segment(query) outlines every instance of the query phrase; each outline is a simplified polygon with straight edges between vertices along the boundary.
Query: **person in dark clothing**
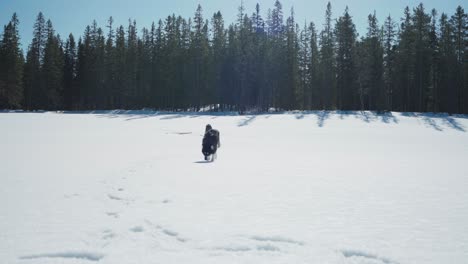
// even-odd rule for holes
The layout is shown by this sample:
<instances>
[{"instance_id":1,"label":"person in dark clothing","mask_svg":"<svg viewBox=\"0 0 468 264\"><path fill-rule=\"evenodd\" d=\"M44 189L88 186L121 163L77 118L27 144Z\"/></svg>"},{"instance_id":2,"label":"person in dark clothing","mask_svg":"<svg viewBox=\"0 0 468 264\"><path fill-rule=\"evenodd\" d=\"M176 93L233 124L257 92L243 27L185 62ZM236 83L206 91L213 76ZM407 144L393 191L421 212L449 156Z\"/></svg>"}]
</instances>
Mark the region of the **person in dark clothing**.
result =
<instances>
[{"instance_id":1,"label":"person in dark clothing","mask_svg":"<svg viewBox=\"0 0 468 264\"><path fill-rule=\"evenodd\" d=\"M216 155L217 149L221 147L220 140L220 134L218 130L212 128L212 127L209 123L207 126L206 124L205 132L202 143L202 152L205 157L205 160L209 161L210 155L211 157L211 161L213 161L216 159Z\"/></svg>"}]
</instances>

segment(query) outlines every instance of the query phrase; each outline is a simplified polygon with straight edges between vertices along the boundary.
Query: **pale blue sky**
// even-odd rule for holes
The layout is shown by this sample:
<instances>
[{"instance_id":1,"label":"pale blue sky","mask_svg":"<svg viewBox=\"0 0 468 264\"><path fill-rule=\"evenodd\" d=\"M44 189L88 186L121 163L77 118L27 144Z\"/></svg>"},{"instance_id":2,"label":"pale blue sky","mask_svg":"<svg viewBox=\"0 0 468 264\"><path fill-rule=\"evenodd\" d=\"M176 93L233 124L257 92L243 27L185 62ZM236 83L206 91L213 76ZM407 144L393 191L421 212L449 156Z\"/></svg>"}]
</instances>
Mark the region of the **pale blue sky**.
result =
<instances>
[{"instance_id":1,"label":"pale blue sky","mask_svg":"<svg viewBox=\"0 0 468 264\"><path fill-rule=\"evenodd\" d=\"M180 15L185 18L192 17L198 4L202 5L205 19L210 18L214 12L221 10L227 25L235 20L241 0L175 0L169 1L151 0L17 0L0 0L0 25L5 25L10 19L13 12L17 12L20 20L20 32L24 50L32 38L33 24L39 11L43 12L46 18L51 19L57 32L65 39L71 31L77 39L94 18L104 30L108 16L113 16L116 25L122 24L126 27L129 18L136 19L139 31L143 27L149 28L152 22L164 18L173 13ZM339 0L332 0L333 18L341 16L347 4L360 35L364 34L367 26L367 15L375 10L381 24L388 13L398 20L402 17L405 6L416 7L421 1L425 6L428 13L433 7L440 13L445 12L452 15L459 4L467 11L467 1L457 0L433 0L417 1L409 0L405 1L397 0L357 0L353 1ZM297 20L302 27L305 20L314 22L321 31L325 11L328 0L282 0L285 18L289 15L291 7L294 6ZM262 14L265 19L268 8L273 8L274 0L243 0L246 11L250 14L254 11L256 3L260 4Z\"/></svg>"}]
</instances>

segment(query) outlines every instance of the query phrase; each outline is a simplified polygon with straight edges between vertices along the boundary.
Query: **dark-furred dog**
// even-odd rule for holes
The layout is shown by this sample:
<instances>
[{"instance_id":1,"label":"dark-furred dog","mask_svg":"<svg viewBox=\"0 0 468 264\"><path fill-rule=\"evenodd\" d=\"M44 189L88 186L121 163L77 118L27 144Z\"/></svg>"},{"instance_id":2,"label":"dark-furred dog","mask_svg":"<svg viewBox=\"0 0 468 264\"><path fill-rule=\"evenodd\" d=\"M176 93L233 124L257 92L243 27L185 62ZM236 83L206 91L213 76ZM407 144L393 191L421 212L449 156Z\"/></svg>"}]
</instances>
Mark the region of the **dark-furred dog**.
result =
<instances>
[{"instance_id":1,"label":"dark-furred dog","mask_svg":"<svg viewBox=\"0 0 468 264\"><path fill-rule=\"evenodd\" d=\"M216 155L217 149L221 146L220 141L220 134L218 130L212 128L212 127L209 123L207 126L206 124L205 132L202 143L202 152L204 156L206 161L210 160L210 156L212 161L216 160Z\"/></svg>"}]
</instances>

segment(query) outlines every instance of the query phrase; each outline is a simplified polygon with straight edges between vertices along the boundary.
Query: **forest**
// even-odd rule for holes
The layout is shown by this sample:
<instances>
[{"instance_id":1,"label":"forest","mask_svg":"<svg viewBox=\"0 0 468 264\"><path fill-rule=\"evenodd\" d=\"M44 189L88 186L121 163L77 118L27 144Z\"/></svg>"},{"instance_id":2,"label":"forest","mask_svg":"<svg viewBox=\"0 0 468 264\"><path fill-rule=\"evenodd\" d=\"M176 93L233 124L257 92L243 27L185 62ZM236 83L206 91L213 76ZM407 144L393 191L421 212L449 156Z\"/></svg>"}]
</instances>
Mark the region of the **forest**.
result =
<instances>
[{"instance_id":1,"label":"forest","mask_svg":"<svg viewBox=\"0 0 468 264\"><path fill-rule=\"evenodd\" d=\"M376 13L369 14L367 30L363 36L359 36L348 8L339 12L338 17L334 17L331 2L325 8L324 17L303 25L295 19L294 9L286 11L278 0L265 13L258 4L250 13L242 4L237 11L237 20L227 26L220 11L206 17L200 4L190 19L173 14L139 30L135 20L129 20L127 25L115 25L112 16L103 28L94 21L84 29L83 35L62 37L54 31L53 23L40 12L35 21L32 41L26 49L22 50L19 32L20 21L16 12L4 27L0 39L0 109L47 110L67 110L148 109L174 111L230 111L345 110L468 113L468 17L462 6L454 7L454 14L439 13L435 10L426 10L423 4L402 10L402 18L386 17L385 21L378 21Z\"/></svg>"}]
</instances>

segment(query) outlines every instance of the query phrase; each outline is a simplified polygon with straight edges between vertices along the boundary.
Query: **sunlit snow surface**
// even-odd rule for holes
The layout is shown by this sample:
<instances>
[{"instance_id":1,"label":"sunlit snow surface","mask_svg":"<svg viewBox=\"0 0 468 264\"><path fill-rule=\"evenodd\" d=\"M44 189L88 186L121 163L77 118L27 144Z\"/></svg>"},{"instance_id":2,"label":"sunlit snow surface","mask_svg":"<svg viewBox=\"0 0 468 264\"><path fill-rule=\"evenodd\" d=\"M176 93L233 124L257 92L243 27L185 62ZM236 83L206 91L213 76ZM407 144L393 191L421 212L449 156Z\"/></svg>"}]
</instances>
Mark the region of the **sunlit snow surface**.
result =
<instances>
[{"instance_id":1,"label":"sunlit snow surface","mask_svg":"<svg viewBox=\"0 0 468 264\"><path fill-rule=\"evenodd\" d=\"M107 263L111 264L150 263L356 263L363 264L468 263L468 116L457 116L403 113L376 114L371 112L316 112L254 115L138 112L112 111L87 113L0 113L0 263ZM204 126L209 123L221 132L221 145L215 163L206 163L201 153L201 142Z\"/></svg>"}]
</instances>

